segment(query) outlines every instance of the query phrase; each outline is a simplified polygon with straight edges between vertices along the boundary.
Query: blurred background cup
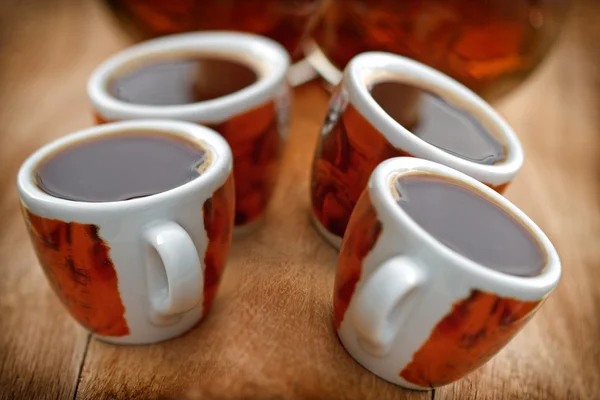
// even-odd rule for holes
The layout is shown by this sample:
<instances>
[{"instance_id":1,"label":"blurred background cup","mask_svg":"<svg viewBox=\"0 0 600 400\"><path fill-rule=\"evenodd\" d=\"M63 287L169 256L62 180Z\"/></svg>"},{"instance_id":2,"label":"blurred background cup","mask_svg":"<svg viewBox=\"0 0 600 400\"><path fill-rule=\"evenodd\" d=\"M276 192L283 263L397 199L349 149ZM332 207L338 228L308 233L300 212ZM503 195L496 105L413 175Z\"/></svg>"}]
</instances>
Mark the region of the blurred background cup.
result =
<instances>
[{"instance_id":1,"label":"blurred background cup","mask_svg":"<svg viewBox=\"0 0 600 400\"><path fill-rule=\"evenodd\" d=\"M357 56L347 65L342 79L331 99L329 111L323 124L314 155L311 180L311 202L315 225L328 242L339 248L351 213L372 172L379 163L391 157L410 156L431 160L458 170L486 184L502 193L521 168L524 156L520 142L510 126L488 103L457 81L423 64L398 55L378 52L367 52ZM487 158L487 154L493 154L495 158Z\"/></svg>"},{"instance_id":2,"label":"blurred background cup","mask_svg":"<svg viewBox=\"0 0 600 400\"><path fill-rule=\"evenodd\" d=\"M88 94L98 123L147 118L161 118L181 120L209 126L221 134L230 145L233 153L236 206L235 223L237 233L250 230L261 221L275 186L288 125L291 99L286 75L289 65L289 56L283 47L268 38L245 33L229 32L200 32L172 35L147 41L121 51L104 62L93 72L88 82ZM136 83L136 100L119 98L119 88L110 85L121 79ZM174 71L185 70L183 74L160 75L162 70L169 71L168 63L182 63ZM183 89L185 96L179 96L179 89ZM182 102L174 102L169 93L177 100Z\"/></svg>"},{"instance_id":3,"label":"blurred background cup","mask_svg":"<svg viewBox=\"0 0 600 400\"><path fill-rule=\"evenodd\" d=\"M535 68L549 51L559 32L569 6L570 0L487 0L483 1L465 0L332 0L313 35L316 46L307 46L312 64L330 84L335 85L341 76L340 72L355 55L367 51L384 51L406 56L427 64L451 76L487 99L491 99L504 94L524 80Z\"/></svg>"}]
</instances>

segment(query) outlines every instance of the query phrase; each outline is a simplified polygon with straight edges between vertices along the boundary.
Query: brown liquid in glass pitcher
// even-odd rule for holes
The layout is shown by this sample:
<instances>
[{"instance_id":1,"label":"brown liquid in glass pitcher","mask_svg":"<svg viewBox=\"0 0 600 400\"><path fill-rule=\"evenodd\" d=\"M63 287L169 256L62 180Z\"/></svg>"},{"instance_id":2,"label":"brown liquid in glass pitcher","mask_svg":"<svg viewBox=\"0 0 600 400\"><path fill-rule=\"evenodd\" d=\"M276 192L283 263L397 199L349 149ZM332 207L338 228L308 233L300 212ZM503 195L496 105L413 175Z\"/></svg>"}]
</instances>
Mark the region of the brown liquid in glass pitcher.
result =
<instances>
[{"instance_id":1,"label":"brown liquid in glass pitcher","mask_svg":"<svg viewBox=\"0 0 600 400\"><path fill-rule=\"evenodd\" d=\"M295 61L302 58L301 43L311 30L327 0L109 0L119 12L148 36L152 37L192 31L225 30L248 32L268 37L283 45Z\"/></svg>"},{"instance_id":2,"label":"brown liquid in glass pitcher","mask_svg":"<svg viewBox=\"0 0 600 400\"><path fill-rule=\"evenodd\" d=\"M316 42L331 62L341 70L353 56L366 51L385 51L410 57L433 67L453 77L486 98L502 95L522 81L537 65L548 51L559 31L569 5L570 0L332 0L314 35Z\"/></svg>"}]
</instances>

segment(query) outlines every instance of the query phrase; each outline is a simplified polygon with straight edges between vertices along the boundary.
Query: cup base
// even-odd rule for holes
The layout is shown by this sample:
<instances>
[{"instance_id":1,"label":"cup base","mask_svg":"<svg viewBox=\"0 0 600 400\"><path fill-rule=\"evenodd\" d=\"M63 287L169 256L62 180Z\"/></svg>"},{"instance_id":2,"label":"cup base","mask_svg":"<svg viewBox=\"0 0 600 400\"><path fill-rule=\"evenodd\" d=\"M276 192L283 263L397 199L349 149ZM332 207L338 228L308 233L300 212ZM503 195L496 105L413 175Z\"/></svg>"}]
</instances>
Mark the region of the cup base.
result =
<instances>
[{"instance_id":1,"label":"cup base","mask_svg":"<svg viewBox=\"0 0 600 400\"><path fill-rule=\"evenodd\" d=\"M338 236L331 233L323 226L313 213L311 215L313 223L316 229L323 238L333 247L338 250L341 248L342 238L338 237Z\"/></svg>"},{"instance_id":2,"label":"cup base","mask_svg":"<svg viewBox=\"0 0 600 400\"><path fill-rule=\"evenodd\" d=\"M184 315L181 320L171 326L165 326L164 328L156 327L164 330L165 331L151 333L147 331L140 335L131 335L120 337L103 336L92 333L93 337L98 340L109 344L120 345L148 345L162 342L176 338L188 332L201 322L203 318L199 318L197 314L195 318L191 315ZM190 314L196 314L198 313L190 310Z\"/></svg>"},{"instance_id":3,"label":"cup base","mask_svg":"<svg viewBox=\"0 0 600 400\"><path fill-rule=\"evenodd\" d=\"M348 326L345 330L342 324L342 329L336 332L343 347L354 360L364 368L381 379L393 384L410 390L419 391L429 391L435 389L432 387L425 387L414 385L400 377L394 369L394 362L390 363L387 367L392 370L392 374L379 373L383 371L376 371L368 367L368 360L360 360L365 355L361 353L362 351L358 342L358 338L354 337L354 334L348 332ZM382 361L379 357L377 363L378 364L386 364L386 361Z\"/></svg>"}]
</instances>

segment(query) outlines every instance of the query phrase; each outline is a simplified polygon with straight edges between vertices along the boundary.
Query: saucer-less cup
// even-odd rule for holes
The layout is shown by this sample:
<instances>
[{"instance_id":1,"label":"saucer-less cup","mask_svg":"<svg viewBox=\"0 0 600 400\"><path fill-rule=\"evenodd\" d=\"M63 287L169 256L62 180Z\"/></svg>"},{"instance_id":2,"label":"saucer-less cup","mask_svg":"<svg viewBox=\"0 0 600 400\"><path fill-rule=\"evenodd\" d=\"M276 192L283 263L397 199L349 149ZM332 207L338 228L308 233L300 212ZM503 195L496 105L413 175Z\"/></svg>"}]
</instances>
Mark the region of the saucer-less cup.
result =
<instances>
[{"instance_id":1,"label":"saucer-less cup","mask_svg":"<svg viewBox=\"0 0 600 400\"><path fill-rule=\"evenodd\" d=\"M24 162L18 174L18 189L23 213L38 259L52 287L73 318L97 337L108 342L126 344L141 344L162 341L179 335L193 327L208 311L216 293L232 239L234 207L231 151L225 140L214 131L191 123L155 120L141 120L108 124L83 130L63 137L39 149ZM199 177L174 189L145 197L116 202L92 202L72 201L55 197L41 190L36 183L36 169L40 162L60 150L81 142L128 131L157 131L196 142L207 151L211 163Z\"/></svg>"},{"instance_id":2,"label":"saucer-less cup","mask_svg":"<svg viewBox=\"0 0 600 400\"><path fill-rule=\"evenodd\" d=\"M352 215L340 252L334 292L334 320L341 342L355 360L375 374L388 381L412 389L428 389L447 384L459 379L483 364L505 346L533 315L557 284L561 274L560 260L550 240L522 211L489 187L453 169L422 159L403 157L385 161L375 169ZM390 186L399 175L422 172L458 181L500 206L533 235L545 258L545 264L538 275L531 277L509 275L479 264L447 247L432 236L405 213L393 195Z\"/></svg>"},{"instance_id":3,"label":"saucer-less cup","mask_svg":"<svg viewBox=\"0 0 600 400\"><path fill-rule=\"evenodd\" d=\"M228 32L204 32L174 35L144 42L126 49L109 58L93 72L88 82L87 92L95 111L97 123L144 118L164 118L188 121L208 126L220 133L231 146L234 162L236 208L235 223L237 232L249 230L261 221L274 188L287 129L290 104L290 94L286 76L289 64L289 55L281 45L269 39L252 34ZM182 58L217 59L235 62L251 69L257 76L256 81L240 90L213 99L180 105L149 105L126 102L114 96L109 90L110 80L134 69L159 61L177 60ZM224 76L221 86L229 87L233 76Z\"/></svg>"},{"instance_id":4,"label":"saucer-less cup","mask_svg":"<svg viewBox=\"0 0 600 400\"><path fill-rule=\"evenodd\" d=\"M339 248L351 213L374 168L385 159L401 156L411 156L431 160L454 168L502 192L515 176L523 163L523 152L520 144L512 129L493 108L466 87L447 76L418 62L403 57L385 53L372 52L355 56L346 68L343 77L330 102L330 108L323 125L315 153L312 170L311 185L311 201L315 225L329 243ZM380 82L396 82L419 87L467 110L501 143L505 151L505 158L492 165L481 164L456 156L421 139L386 113L371 95L370 88ZM398 103L409 104L403 93L398 94Z\"/></svg>"}]
</instances>

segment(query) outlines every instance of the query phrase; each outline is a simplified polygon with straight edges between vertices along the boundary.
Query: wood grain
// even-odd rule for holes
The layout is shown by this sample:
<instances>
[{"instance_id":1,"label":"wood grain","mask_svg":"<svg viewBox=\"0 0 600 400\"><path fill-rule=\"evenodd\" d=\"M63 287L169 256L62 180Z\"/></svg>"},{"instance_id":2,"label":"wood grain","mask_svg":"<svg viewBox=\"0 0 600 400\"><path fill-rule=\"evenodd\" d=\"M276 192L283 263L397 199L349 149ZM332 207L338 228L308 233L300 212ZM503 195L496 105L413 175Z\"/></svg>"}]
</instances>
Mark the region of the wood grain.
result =
<instances>
[{"instance_id":1,"label":"wood grain","mask_svg":"<svg viewBox=\"0 0 600 400\"><path fill-rule=\"evenodd\" d=\"M328 97L315 83L296 89L291 131L279 182L264 226L254 234L235 241L221 287L208 319L183 337L153 346L119 347L93 340L69 318L46 282L29 243L19 211L14 178L22 160L42 144L71 131L90 125L93 119L85 94L86 77L99 62L131 41L102 2L71 0L8 0L0 6L0 187L0 398L148 399L153 398L225 399L285 399L316 398L357 399L424 399L595 398L600 391L600 180L600 52L596 44L600 37L600 5L593 0L576 2L568 27L551 58L528 82L497 106L520 135L527 155L524 169L506 194L547 232L560 253L564 265L563 280L554 294L515 340L487 365L465 379L431 393L410 392L390 385L370 374L351 359L337 341L332 325L332 293L336 253L315 233L309 221L308 186L309 167L320 124L326 112Z\"/></svg>"}]
</instances>

